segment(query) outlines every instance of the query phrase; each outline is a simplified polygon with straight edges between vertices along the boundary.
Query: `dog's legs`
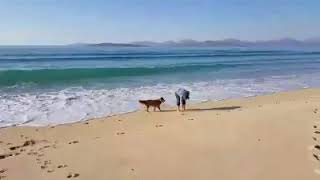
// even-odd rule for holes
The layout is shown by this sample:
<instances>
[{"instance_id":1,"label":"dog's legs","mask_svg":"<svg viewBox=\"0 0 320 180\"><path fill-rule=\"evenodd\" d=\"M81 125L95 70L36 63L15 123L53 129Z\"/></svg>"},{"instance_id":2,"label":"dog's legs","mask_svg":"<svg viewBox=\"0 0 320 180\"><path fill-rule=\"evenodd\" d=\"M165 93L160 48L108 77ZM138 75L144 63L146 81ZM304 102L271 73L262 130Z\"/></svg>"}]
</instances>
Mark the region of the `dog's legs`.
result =
<instances>
[{"instance_id":1,"label":"dog's legs","mask_svg":"<svg viewBox=\"0 0 320 180\"><path fill-rule=\"evenodd\" d=\"M146 106L146 111L149 112L149 106Z\"/></svg>"},{"instance_id":2,"label":"dog's legs","mask_svg":"<svg viewBox=\"0 0 320 180\"><path fill-rule=\"evenodd\" d=\"M154 113L156 110L156 106L154 106Z\"/></svg>"},{"instance_id":3,"label":"dog's legs","mask_svg":"<svg viewBox=\"0 0 320 180\"><path fill-rule=\"evenodd\" d=\"M160 106L158 106L159 111L161 111Z\"/></svg>"}]
</instances>

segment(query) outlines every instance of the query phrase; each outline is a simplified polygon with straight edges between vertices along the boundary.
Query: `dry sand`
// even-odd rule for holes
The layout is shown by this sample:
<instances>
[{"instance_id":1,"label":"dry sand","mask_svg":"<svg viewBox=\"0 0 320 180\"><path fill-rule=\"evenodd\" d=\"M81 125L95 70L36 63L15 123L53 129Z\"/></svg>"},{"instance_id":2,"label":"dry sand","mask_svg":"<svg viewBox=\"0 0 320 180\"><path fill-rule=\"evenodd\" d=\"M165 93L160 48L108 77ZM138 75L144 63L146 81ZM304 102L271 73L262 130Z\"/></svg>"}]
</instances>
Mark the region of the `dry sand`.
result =
<instances>
[{"instance_id":1,"label":"dry sand","mask_svg":"<svg viewBox=\"0 0 320 180\"><path fill-rule=\"evenodd\" d=\"M320 179L320 89L309 89L305 90L256 97L205 103L193 105L189 111L182 113L178 113L167 108L165 112L148 112L141 111L112 117L53 127L14 127L0 129L0 180L58 180L67 179L100 180L124 180L128 179L151 180L189 180L202 180L206 179L229 180L235 179L240 180L307 180Z\"/></svg>"}]
</instances>

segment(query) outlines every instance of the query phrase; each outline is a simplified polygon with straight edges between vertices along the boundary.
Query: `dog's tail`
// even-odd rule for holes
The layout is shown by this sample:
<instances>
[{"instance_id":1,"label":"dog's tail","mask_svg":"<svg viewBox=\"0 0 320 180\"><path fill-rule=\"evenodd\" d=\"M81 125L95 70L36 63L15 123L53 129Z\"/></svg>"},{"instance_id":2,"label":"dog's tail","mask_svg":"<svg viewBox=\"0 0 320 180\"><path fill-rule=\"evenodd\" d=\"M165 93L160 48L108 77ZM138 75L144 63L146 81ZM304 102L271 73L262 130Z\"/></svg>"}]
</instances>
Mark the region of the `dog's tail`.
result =
<instances>
[{"instance_id":1,"label":"dog's tail","mask_svg":"<svg viewBox=\"0 0 320 180\"><path fill-rule=\"evenodd\" d=\"M144 104L146 102L143 100L139 100L139 103Z\"/></svg>"}]
</instances>

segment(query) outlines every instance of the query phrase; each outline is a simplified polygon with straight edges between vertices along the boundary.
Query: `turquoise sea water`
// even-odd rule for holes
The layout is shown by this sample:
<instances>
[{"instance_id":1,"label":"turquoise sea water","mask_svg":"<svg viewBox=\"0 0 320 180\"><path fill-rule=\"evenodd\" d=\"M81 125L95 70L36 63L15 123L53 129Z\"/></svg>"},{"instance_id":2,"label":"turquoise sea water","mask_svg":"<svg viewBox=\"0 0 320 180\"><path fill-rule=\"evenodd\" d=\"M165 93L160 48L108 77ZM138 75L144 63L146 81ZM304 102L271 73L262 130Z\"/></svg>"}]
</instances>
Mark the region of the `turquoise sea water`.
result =
<instances>
[{"instance_id":1,"label":"turquoise sea water","mask_svg":"<svg viewBox=\"0 0 320 180\"><path fill-rule=\"evenodd\" d=\"M227 98L244 97L281 91L311 87L320 87L320 51L304 49L280 49L212 48L113 48L58 46L45 47L33 46L21 46L19 47L0 47L0 126L17 125L40 125L57 124L82 120L90 118L111 115L136 110L139 106L136 100L141 99L157 98L163 95L169 104L174 105L173 92L181 86L191 90L191 98L193 102L199 102L207 100L218 100Z\"/></svg>"}]
</instances>

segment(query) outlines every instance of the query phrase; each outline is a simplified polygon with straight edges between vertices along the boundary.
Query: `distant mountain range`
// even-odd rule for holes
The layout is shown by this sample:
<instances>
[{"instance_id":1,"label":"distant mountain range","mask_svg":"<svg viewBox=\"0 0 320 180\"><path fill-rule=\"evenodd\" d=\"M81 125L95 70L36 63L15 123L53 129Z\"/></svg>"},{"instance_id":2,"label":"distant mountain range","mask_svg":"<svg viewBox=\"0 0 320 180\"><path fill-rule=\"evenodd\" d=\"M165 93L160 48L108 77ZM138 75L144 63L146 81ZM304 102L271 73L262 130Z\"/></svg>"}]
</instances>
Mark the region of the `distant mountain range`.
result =
<instances>
[{"instance_id":1,"label":"distant mountain range","mask_svg":"<svg viewBox=\"0 0 320 180\"><path fill-rule=\"evenodd\" d=\"M288 38L276 40L260 41L244 41L236 39L213 40L202 41L198 41L189 39L178 41L152 42L154 41L139 41L128 43L109 43L87 44L76 44L78 45L82 45L98 47L320 47L320 38L316 38L304 40L299 40Z\"/></svg>"},{"instance_id":2,"label":"distant mountain range","mask_svg":"<svg viewBox=\"0 0 320 180\"><path fill-rule=\"evenodd\" d=\"M132 43L99 43L97 44L86 44L89 46L106 47L145 47L145 45L143 45Z\"/></svg>"}]
</instances>

